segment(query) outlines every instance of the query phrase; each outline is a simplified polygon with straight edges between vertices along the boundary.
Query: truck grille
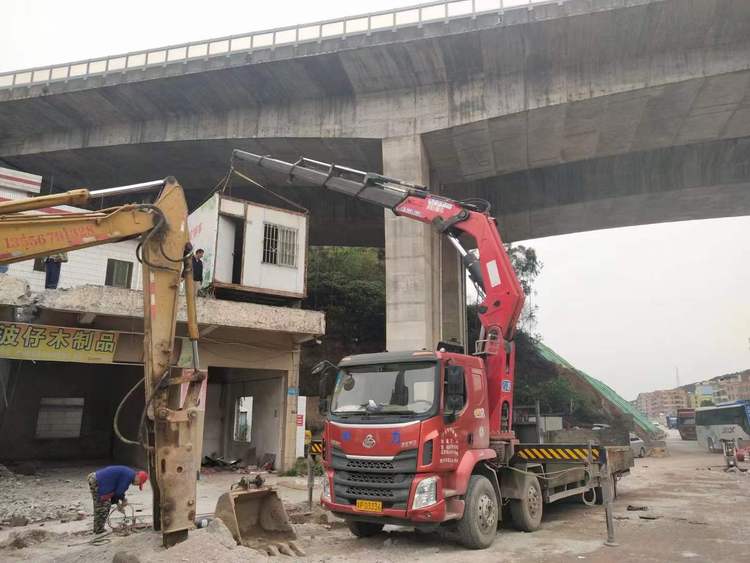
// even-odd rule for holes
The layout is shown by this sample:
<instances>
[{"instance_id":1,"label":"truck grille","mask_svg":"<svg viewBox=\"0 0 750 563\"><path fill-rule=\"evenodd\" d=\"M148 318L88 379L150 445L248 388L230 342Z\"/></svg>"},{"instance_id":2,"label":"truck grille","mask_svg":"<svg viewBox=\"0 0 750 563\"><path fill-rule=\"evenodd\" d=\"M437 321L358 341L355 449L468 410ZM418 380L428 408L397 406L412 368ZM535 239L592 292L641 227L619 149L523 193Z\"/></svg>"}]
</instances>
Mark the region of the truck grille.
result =
<instances>
[{"instance_id":1,"label":"truck grille","mask_svg":"<svg viewBox=\"0 0 750 563\"><path fill-rule=\"evenodd\" d=\"M332 467L334 471L334 501L341 504L355 505L357 499L380 500L385 508L393 508L406 509L410 488L417 468L417 450L410 450L399 453L391 460L365 459L349 458L339 448L333 448L332 453Z\"/></svg>"},{"instance_id":2,"label":"truck grille","mask_svg":"<svg viewBox=\"0 0 750 563\"><path fill-rule=\"evenodd\" d=\"M379 474L356 472L348 472L348 480L353 482L364 483L368 483L391 484L395 482L395 474Z\"/></svg>"},{"instance_id":3,"label":"truck grille","mask_svg":"<svg viewBox=\"0 0 750 563\"><path fill-rule=\"evenodd\" d=\"M394 470L394 466L391 461L373 460L351 459L346 459L346 469L359 469L368 471L390 471Z\"/></svg>"}]
</instances>

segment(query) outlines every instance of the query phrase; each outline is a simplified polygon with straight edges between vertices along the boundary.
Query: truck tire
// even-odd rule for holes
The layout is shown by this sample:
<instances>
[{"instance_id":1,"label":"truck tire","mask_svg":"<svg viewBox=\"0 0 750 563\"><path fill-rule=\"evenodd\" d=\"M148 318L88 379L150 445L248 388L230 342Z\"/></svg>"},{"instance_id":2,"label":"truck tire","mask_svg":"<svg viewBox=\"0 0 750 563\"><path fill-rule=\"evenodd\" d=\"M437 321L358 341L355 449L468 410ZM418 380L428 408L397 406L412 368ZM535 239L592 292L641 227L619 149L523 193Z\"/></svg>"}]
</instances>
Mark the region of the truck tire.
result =
<instances>
[{"instance_id":1,"label":"truck tire","mask_svg":"<svg viewBox=\"0 0 750 563\"><path fill-rule=\"evenodd\" d=\"M539 528L541 522L543 510L543 498L541 489L537 477L531 477L525 481L525 487L521 499L512 499L510 503L513 523L515 528L527 532L532 532Z\"/></svg>"},{"instance_id":2,"label":"truck tire","mask_svg":"<svg viewBox=\"0 0 750 563\"><path fill-rule=\"evenodd\" d=\"M639 453L638 457L640 458L644 458L646 455L646 451L644 447L641 447L639 451Z\"/></svg>"},{"instance_id":3,"label":"truck tire","mask_svg":"<svg viewBox=\"0 0 750 563\"><path fill-rule=\"evenodd\" d=\"M347 519L347 526L352 534L358 537L364 538L373 536L379 533L383 529L384 525L375 523L352 521Z\"/></svg>"},{"instance_id":4,"label":"truck tire","mask_svg":"<svg viewBox=\"0 0 750 563\"><path fill-rule=\"evenodd\" d=\"M457 522L457 530L460 543L470 549L483 549L489 547L493 542L497 532L499 504L494 488L488 479L481 475L471 475L467 491L464 499L465 505L463 517Z\"/></svg>"}]
</instances>

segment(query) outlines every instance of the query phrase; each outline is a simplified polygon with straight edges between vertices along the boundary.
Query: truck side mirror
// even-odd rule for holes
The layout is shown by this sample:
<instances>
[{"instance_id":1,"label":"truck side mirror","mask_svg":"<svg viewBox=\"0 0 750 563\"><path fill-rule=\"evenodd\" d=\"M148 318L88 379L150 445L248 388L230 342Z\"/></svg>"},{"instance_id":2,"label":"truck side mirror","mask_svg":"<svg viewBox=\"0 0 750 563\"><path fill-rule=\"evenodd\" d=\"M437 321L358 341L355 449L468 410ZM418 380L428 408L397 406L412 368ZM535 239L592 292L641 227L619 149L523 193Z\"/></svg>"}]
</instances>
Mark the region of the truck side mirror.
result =
<instances>
[{"instance_id":1,"label":"truck side mirror","mask_svg":"<svg viewBox=\"0 0 750 563\"><path fill-rule=\"evenodd\" d=\"M456 413L464 406L465 400L464 368L462 366L448 365L445 369L445 414L451 423L456 417Z\"/></svg>"}]
</instances>

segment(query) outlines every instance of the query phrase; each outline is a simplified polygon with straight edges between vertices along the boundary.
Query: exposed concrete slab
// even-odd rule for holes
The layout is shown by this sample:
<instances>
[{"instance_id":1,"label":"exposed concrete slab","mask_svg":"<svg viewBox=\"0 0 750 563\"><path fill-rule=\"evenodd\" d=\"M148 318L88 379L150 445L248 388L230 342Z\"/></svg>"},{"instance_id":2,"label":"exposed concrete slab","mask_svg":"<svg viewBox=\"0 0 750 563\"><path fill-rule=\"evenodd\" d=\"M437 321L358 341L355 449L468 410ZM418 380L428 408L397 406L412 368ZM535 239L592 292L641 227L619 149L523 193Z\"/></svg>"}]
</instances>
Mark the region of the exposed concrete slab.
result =
<instances>
[{"instance_id":1,"label":"exposed concrete slab","mask_svg":"<svg viewBox=\"0 0 750 563\"><path fill-rule=\"evenodd\" d=\"M0 274L0 305L22 306L30 304L32 294L29 286L26 281L7 274Z\"/></svg>"},{"instance_id":2,"label":"exposed concrete slab","mask_svg":"<svg viewBox=\"0 0 750 563\"><path fill-rule=\"evenodd\" d=\"M385 34L388 39L349 39L330 46L325 55L306 48L293 51L276 49L270 60L255 54L244 58L230 69L214 70L216 62L192 60L201 70L187 70L182 63L177 78L166 68L111 74L103 84L99 78L51 85L45 94L37 87L21 89L0 102L0 133L7 141L0 149L0 157L91 147L215 138L310 137L384 138L464 126L494 117L745 70L750 69L750 6L743 0L704 0L699 3L676 0L655 0L633 3L620 0L594 3L568 1L559 6L506 12L504 21L480 19L464 25L442 24ZM46 117L54 105L58 117ZM515 19L516 12L527 12Z\"/></svg>"},{"instance_id":3,"label":"exposed concrete slab","mask_svg":"<svg viewBox=\"0 0 750 563\"><path fill-rule=\"evenodd\" d=\"M88 187L93 189L133 183L172 175L176 176L186 190L189 204L192 210L205 199L207 192L215 186L227 172L232 151L236 148L260 154L269 154L294 162L302 155L318 160L336 163L354 168L378 172L382 170L381 141L377 139L329 139L288 137L277 139L213 139L182 143L154 143L90 148L79 151L62 151L35 154L13 159L15 165L22 169L51 171L56 191L64 187ZM383 216L377 207L351 199L309 188L284 185L278 186L279 177L268 178L261 169L252 169L239 165L238 169L284 196L298 203L310 211L310 241L314 245L348 244L352 245L383 246ZM247 200L283 207L284 203L235 176L227 193ZM128 199L107 199L107 204L126 203Z\"/></svg>"},{"instance_id":4,"label":"exposed concrete slab","mask_svg":"<svg viewBox=\"0 0 750 563\"><path fill-rule=\"evenodd\" d=\"M643 88L627 94L620 93L561 103L488 119L424 134L424 143L435 171L450 182L474 180L515 171L626 153L714 140L744 137L750 128L750 69L716 76L696 78L671 84Z\"/></svg>"},{"instance_id":5,"label":"exposed concrete slab","mask_svg":"<svg viewBox=\"0 0 750 563\"><path fill-rule=\"evenodd\" d=\"M143 295L141 291L99 286L85 286L69 289L48 290L32 295L18 292L26 282L3 274L0 278L0 306L22 306L34 303L38 308L65 312L86 313L118 317L143 317ZM198 323L204 326L235 327L255 330L281 332L296 335L314 336L326 333L324 314L316 311L203 298L197 298ZM180 296L177 320L183 323L187 321L185 298Z\"/></svg>"},{"instance_id":6,"label":"exposed concrete slab","mask_svg":"<svg viewBox=\"0 0 750 563\"><path fill-rule=\"evenodd\" d=\"M447 192L454 197L479 197L489 201L498 219L503 238L510 241L557 235L582 231L672 221L750 215L750 171L747 162L750 139L743 138L673 147L563 164L484 179L473 183L447 186Z\"/></svg>"}]
</instances>

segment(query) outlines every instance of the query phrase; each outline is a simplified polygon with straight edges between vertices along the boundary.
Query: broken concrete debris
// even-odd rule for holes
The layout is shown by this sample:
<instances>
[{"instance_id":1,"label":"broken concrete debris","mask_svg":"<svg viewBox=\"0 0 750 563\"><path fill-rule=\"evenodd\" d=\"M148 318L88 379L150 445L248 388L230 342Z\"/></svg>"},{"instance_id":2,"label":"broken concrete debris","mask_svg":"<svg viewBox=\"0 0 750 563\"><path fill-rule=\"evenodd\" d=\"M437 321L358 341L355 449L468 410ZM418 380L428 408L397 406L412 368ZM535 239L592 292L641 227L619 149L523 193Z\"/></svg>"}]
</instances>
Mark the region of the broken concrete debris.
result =
<instances>
[{"instance_id":1,"label":"broken concrete debris","mask_svg":"<svg viewBox=\"0 0 750 563\"><path fill-rule=\"evenodd\" d=\"M206 529L207 533L213 536L220 544L229 549L233 549L238 546L233 537L231 532L220 518L214 518L209 523Z\"/></svg>"},{"instance_id":2,"label":"broken concrete debris","mask_svg":"<svg viewBox=\"0 0 750 563\"><path fill-rule=\"evenodd\" d=\"M89 513L88 508L79 500L61 498L57 484L46 483L50 489L45 488L44 494L30 495L29 488L37 488L40 484L40 479L12 472L6 468L7 473L0 479L0 525L7 525L13 527L21 527L29 524L53 520L67 522L85 519ZM60 500L69 500L66 504ZM13 477L6 476L9 472Z\"/></svg>"},{"instance_id":3,"label":"broken concrete debris","mask_svg":"<svg viewBox=\"0 0 750 563\"><path fill-rule=\"evenodd\" d=\"M23 549L46 541L50 539L61 537L65 535L36 528L35 528L34 529L22 530L12 532L6 540L0 543L0 550L9 549Z\"/></svg>"}]
</instances>

